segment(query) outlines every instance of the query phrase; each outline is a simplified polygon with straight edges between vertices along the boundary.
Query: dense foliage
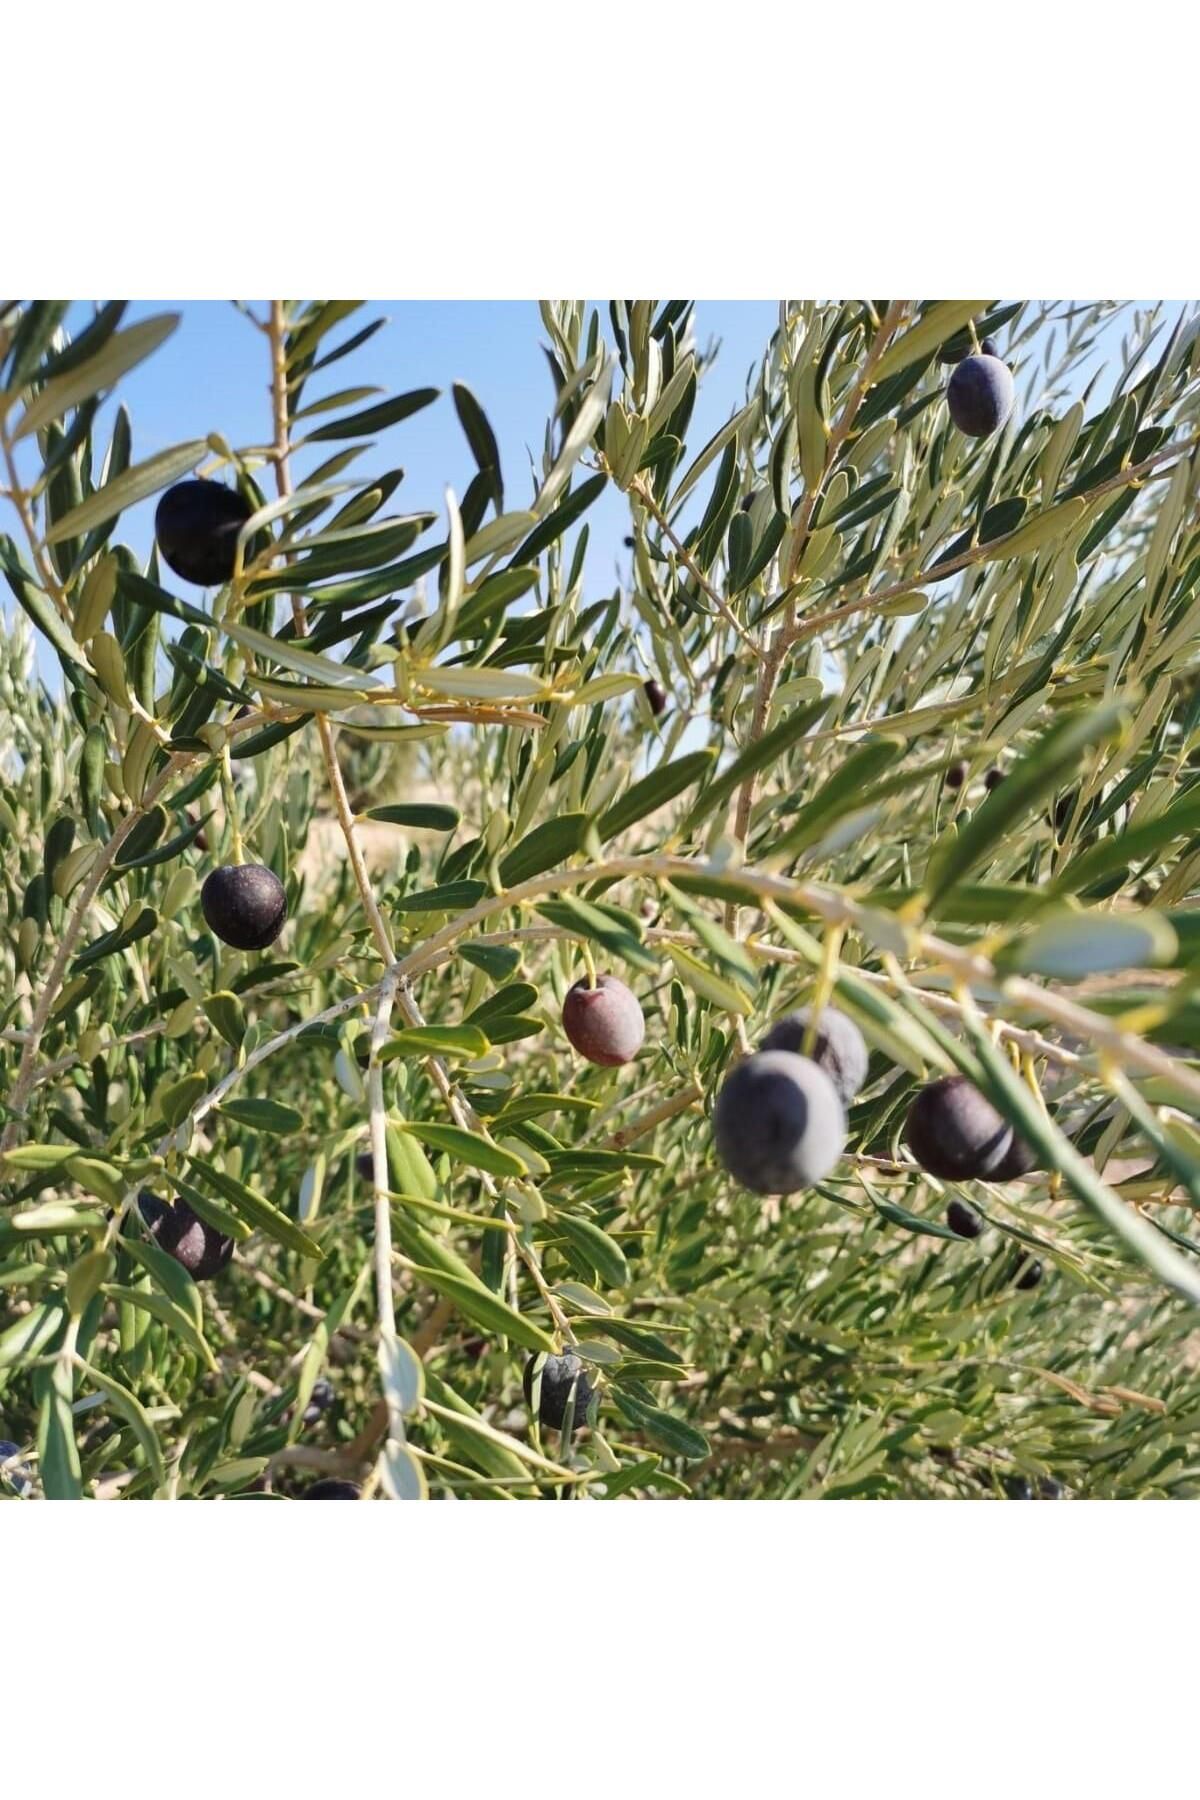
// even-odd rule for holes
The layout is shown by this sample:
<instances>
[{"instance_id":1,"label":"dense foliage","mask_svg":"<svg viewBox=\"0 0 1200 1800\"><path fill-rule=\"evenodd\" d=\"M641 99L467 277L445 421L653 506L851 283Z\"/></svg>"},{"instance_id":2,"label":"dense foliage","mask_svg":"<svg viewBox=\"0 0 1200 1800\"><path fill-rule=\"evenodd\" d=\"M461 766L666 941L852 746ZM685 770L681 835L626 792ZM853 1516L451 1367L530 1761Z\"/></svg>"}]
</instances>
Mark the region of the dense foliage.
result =
<instances>
[{"instance_id":1,"label":"dense foliage","mask_svg":"<svg viewBox=\"0 0 1200 1800\"><path fill-rule=\"evenodd\" d=\"M25 1497L300 1496L316 1476L380 1496L1184 1496L1200 1493L1199 1291L1200 753L1197 319L1129 308L975 302L787 302L738 412L705 444L688 430L704 373L688 302L543 305L554 406L529 490L502 464L482 397L338 386L376 325L341 301L244 307L272 385L260 443L234 448L219 433L139 459L125 409L97 443L101 400L174 329L173 314L129 324L110 302L69 342L64 302L0 303L0 564L15 601L0 637L0 1096L0 1493ZM714 1154L711 1113L723 1080L780 1015L802 1002L853 1018L872 1052L841 1160L807 1192L761 1196L734 1183ZM1027 1142L1035 1168L1019 1180L941 1180L915 1165L903 1129L922 1083L965 1074ZM453 403L477 472L441 513L403 511L400 468L364 473L378 432ZM579 1057L561 1025L567 990L599 971L632 986L646 1020L641 1050L612 1068ZM264 950L230 948L206 877L243 862L275 872L288 922ZM198 496L176 498L148 562L120 542L121 513L199 476L222 483L226 552L189 562ZM629 499L630 567L616 592L593 587L586 513L610 483ZM989 335L1016 385L994 370L951 418L946 382Z\"/></svg>"}]
</instances>

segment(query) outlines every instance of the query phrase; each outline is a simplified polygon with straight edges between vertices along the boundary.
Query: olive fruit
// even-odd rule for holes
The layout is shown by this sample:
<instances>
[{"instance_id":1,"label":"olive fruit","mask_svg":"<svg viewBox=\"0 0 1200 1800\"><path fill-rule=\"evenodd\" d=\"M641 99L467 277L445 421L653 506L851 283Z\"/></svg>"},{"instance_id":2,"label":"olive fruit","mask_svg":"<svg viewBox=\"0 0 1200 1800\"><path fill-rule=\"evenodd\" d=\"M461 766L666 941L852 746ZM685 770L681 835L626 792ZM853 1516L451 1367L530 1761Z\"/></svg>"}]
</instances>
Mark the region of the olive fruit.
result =
<instances>
[{"instance_id":1,"label":"olive fruit","mask_svg":"<svg viewBox=\"0 0 1200 1800\"><path fill-rule=\"evenodd\" d=\"M307 1424L315 1423L333 1403L335 1398L335 1392L332 1382L320 1377L314 1384L308 1402L302 1415L302 1423Z\"/></svg>"},{"instance_id":2,"label":"olive fruit","mask_svg":"<svg viewBox=\"0 0 1200 1800\"><path fill-rule=\"evenodd\" d=\"M655 679L649 679L643 683L643 690L651 710L655 716L659 716L666 710L668 703L668 695L664 686Z\"/></svg>"},{"instance_id":3,"label":"olive fruit","mask_svg":"<svg viewBox=\"0 0 1200 1800\"><path fill-rule=\"evenodd\" d=\"M992 767L985 774L985 786L988 791L994 791L1005 779L1005 773L1000 768Z\"/></svg>"},{"instance_id":4,"label":"olive fruit","mask_svg":"<svg viewBox=\"0 0 1200 1800\"><path fill-rule=\"evenodd\" d=\"M234 1248L234 1240L200 1218L182 1197L169 1204L150 1192L143 1191L139 1196L139 1210L157 1246L176 1260L197 1282L215 1277L230 1262Z\"/></svg>"},{"instance_id":5,"label":"olive fruit","mask_svg":"<svg viewBox=\"0 0 1200 1800\"><path fill-rule=\"evenodd\" d=\"M1012 376L1006 365L995 355L980 353L966 357L956 366L947 386L947 401L953 423L968 436L988 437L1004 423L1012 409L1015 389Z\"/></svg>"},{"instance_id":6,"label":"olive fruit","mask_svg":"<svg viewBox=\"0 0 1200 1800\"><path fill-rule=\"evenodd\" d=\"M953 791L958 791L963 785L966 775L966 764L960 761L953 764L945 772L945 786Z\"/></svg>"},{"instance_id":7,"label":"olive fruit","mask_svg":"<svg viewBox=\"0 0 1200 1800\"><path fill-rule=\"evenodd\" d=\"M570 1351L560 1355L548 1354L540 1366L540 1389L537 1394L537 1411L540 1424L548 1430L561 1431L565 1421L569 1401L574 1397L573 1431L587 1424L587 1414L594 1390L579 1357ZM529 1359L524 1372L523 1385L527 1403L533 1411L539 1358L535 1355Z\"/></svg>"},{"instance_id":8,"label":"olive fruit","mask_svg":"<svg viewBox=\"0 0 1200 1800\"><path fill-rule=\"evenodd\" d=\"M952 1199L946 1208L946 1223L957 1236L968 1239L978 1238L983 1229L983 1222L980 1216L974 1209L957 1199Z\"/></svg>"},{"instance_id":9,"label":"olive fruit","mask_svg":"<svg viewBox=\"0 0 1200 1800\"><path fill-rule=\"evenodd\" d=\"M9 1440L0 1440L0 1487L7 1485L12 1493L22 1495L31 1488L31 1482L25 1473L19 1445Z\"/></svg>"},{"instance_id":10,"label":"olive fruit","mask_svg":"<svg viewBox=\"0 0 1200 1800\"><path fill-rule=\"evenodd\" d=\"M300 1497L305 1500L357 1500L361 1498L361 1490L359 1486L349 1481L333 1478L327 1478L314 1483L305 1490Z\"/></svg>"},{"instance_id":11,"label":"olive fruit","mask_svg":"<svg viewBox=\"0 0 1200 1800\"><path fill-rule=\"evenodd\" d=\"M829 1075L810 1058L781 1049L763 1049L741 1061L726 1079L717 1098L713 1118L716 1151L726 1169L742 1186L760 1194L786 1194L810 1186L834 1168L846 1144L846 1124L843 1104Z\"/></svg>"},{"instance_id":12,"label":"olive fruit","mask_svg":"<svg viewBox=\"0 0 1200 1800\"><path fill-rule=\"evenodd\" d=\"M645 1020L636 997L622 981L608 974L600 974L592 987L584 977L569 989L563 1005L562 1022L567 1038L578 1053L591 1062L603 1066L618 1066L633 1060L642 1044L645 1033Z\"/></svg>"},{"instance_id":13,"label":"olive fruit","mask_svg":"<svg viewBox=\"0 0 1200 1800\"><path fill-rule=\"evenodd\" d=\"M252 515L252 507L240 492L210 480L192 479L173 485L160 499L155 515L155 534L159 552L170 569L183 580L198 586L217 586L229 580L234 571L238 533Z\"/></svg>"},{"instance_id":14,"label":"olive fruit","mask_svg":"<svg viewBox=\"0 0 1200 1800\"><path fill-rule=\"evenodd\" d=\"M283 884L272 870L261 865L235 864L217 868L206 877L201 890L201 904L205 919L214 932L224 943L241 950L260 950L274 942L279 936L287 917L287 901Z\"/></svg>"},{"instance_id":15,"label":"olive fruit","mask_svg":"<svg viewBox=\"0 0 1200 1800\"><path fill-rule=\"evenodd\" d=\"M1043 1278L1044 1270L1041 1262L1025 1253L1017 1256L1012 1266L1013 1271L1010 1277L1013 1285L1020 1290L1028 1291L1038 1286Z\"/></svg>"},{"instance_id":16,"label":"olive fruit","mask_svg":"<svg viewBox=\"0 0 1200 1800\"><path fill-rule=\"evenodd\" d=\"M1018 1179L1036 1169L1038 1165L1038 1153L1027 1141L1014 1131L1010 1145L990 1178L995 1181L1002 1182Z\"/></svg>"},{"instance_id":17,"label":"olive fruit","mask_svg":"<svg viewBox=\"0 0 1200 1800\"><path fill-rule=\"evenodd\" d=\"M926 1171L941 1178L956 1180L992 1177L1011 1145L1012 1127L964 1075L943 1077L921 1089L909 1110L904 1131L905 1140L916 1161Z\"/></svg>"},{"instance_id":18,"label":"olive fruit","mask_svg":"<svg viewBox=\"0 0 1200 1800\"><path fill-rule=\"evenodd\" d=\"M844 1107L848 1108L864 1084L868 1067L868 1050L857 1025L844 1013L828 1006L821 1009L810 1057L829 1077ZM811 1017L811 1008L803 1007L788 1013L776 1021L762 1041L761 1050L781 1050L804 1054L804 1039Z\"/></svg>"}]
</instances>

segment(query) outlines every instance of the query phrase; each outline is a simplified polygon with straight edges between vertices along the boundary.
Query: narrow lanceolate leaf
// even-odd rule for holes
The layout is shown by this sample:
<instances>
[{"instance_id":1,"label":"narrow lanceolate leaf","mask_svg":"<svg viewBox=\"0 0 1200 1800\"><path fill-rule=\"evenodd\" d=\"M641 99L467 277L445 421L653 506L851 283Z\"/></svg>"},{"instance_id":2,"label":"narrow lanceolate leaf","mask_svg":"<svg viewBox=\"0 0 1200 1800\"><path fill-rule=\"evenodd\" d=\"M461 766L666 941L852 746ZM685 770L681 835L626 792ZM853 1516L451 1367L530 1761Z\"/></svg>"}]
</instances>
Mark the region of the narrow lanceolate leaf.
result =
<instances>
[{"instance_id":1,"label":"narrow lanceolate leaf","mask_svg":"<svg viewBox=\"0 0 1200 1800\"><path fill-rule=\"evenodd\" d=\"M697 993L720 1009L746 1017L753 1010L751 1001L743 991L724 978L717 975L691 952L676 944L668 944L664 947L682 980Z\"/></svg>"},{"instance_id":2,"label":"narrow lanceolate leaf","mask_svg":"<svg viewBox=\"0 0 1200 1800\"><path fill-rule=\"evenodd\" d=\"M427 1025L403 1028L383 1046L379 1061L389 1061L401 1057L440 1055L476 1058L486 1055L490 1047L489 1039L477 1025Z\"/></svg>"},{"instance_id":3,"label":"narrow lanceolate leaf","mask_svg":"<svg viewBox=\"0 0 1200 1800\"><path fill-rule=\"evenodd\" d=\"M448 1273L442 1269L416 1266L411 1271L414 1278L439 1292L461 1313L485 1329L506 1337L530 1350L553 1352L555 1345L549 1333L534 1320L506 1305L481 1284Z\"/></svg>"},{"instance_id":4,"label":"narrow lanceolate leaf","mask_svg":"<svg viewBox=\"0 0 1200 1800\"><path fill-rule=\"evenodd\" d=\"M249 1129L282 1136L293 1135L303 1128L302 1114L295 1108L267 1098L224 1099L220 1109L221 1113Z\"/></svg>"},{"instance_id":5,"label":"narrow lanceolate leaf","mask_svg":"<svg viewBox=\"0 0 1200 1800\"><path fill-rule=\"evenodd\" d=\"M165 1294L149 1289L129 1287L118 1283L106 1283L102 1291L111 1300L128 1304L148 1313L171 1330L200 1357L210 1371L216 1371L217 1365L211 1350L198 1329L193 1318Z\"/></svg>"},{"instance_id":6,"label":"narrow lanceolate leaf","mask_svg":"<svg viewBox=\"0 0 1200 1800\"><path fill-rule=\"evenodd\" d=\"M164 451L127 470L56 521L46 534L47 543L56 544L81 536L114 517L129 507L177 481L195 469L208 452L207 440L193 440Z\"/></svg>"},{"instance_id":7,"label":"narrow lanceolate leaf","mask_svg":"<svg viewBox=\"0 0 1200 1800\"><path fill-rule=\"evenodd\" d=\"M548 922L583 938L595 941L636 968L656 973L660 966L659 959L643 942L640 922L631 914L618 914L618 910L607 905L603 907L570 894L565 894L555 900L538 903L536 909Z\"/></svg>"},{"instance_id":8,"label":"narrow lanceolate leaf","mask_svg":"<svg viewBox=\"0 0 1200 1800\"><path fill-rule=\"evenodd\" d=\"M1042 1167L1059 1171L1082 1202L1105 1223L1126 1248L1166 1284L1190 1302L1200 1307L1200 1271L1180 1254L1147 1219L1127 1205L1102 1180L1091 1163L1045 1116L1030 1092L975 1018L969 1013L963 1019L973 1047L983 1067L988 1094L1043 1159Z\"/></svg>"},{"instance_id":9,"label":"narrow lanceolate leaf","mask_svg":"<svg viewBox=\"0 0 1200 1800\"><path fill-rule=\"evenodd\" d=\"M553 1219L554 1227L609 1286L622 1286L629 1280L629 1268L623 1250L608 1234L592 1221L576 1214L557 1212Z\"/></svg>"},{"instance_id":10,"label":"narrow lanceolate leaf","mask_svg":"<svg viewBox=\"0 0 1200 1800\"><path fill-rule=\"evenodd\" d=\"M547 821L536 827L505 854L499 865L499 875L504 887L510 888L566 861L585 845L591 825L590 815L586 813L572 813Z\"/></svg>"},{"instance_id":11,"label":"narrow lanceolate leaf","mask_svg":"<svg viewBox=\"0 0 1200 1800\"><path fill-rule=\"evenodd\" d=\"M1052 915L1040 918L1033 930L998 953L994 961L1005 970L1040 974L1068 980L1131 968L1170 965L1178 952L1177 934L1163 914L1148 910L1126 913L1086 913L1069 909L1056 910Z\"/></svg>"},{"instance_id":12,"label":"narrow lanceolate leaf","mask_svg":"<svg viewBox=\"0 0 1200 1800\"><path fill-rule=\"evenodd\" d=\"M536 699L546 692L546 683L538 678L517 671L494 668L460 668L426 667L414 672L414 680L430 693L455 698L495 701Z\"/></svg>"},{"instance_id":13,"label":"narrow lanceolate leaf","mask_svg":"<svg viewBox=\"0 0 1200 1800\"><path fill-rule=\"evenodd\" d=\"M470 388L461 382L455 381L452 389L455 408L480 472L485 479L497 514L503 512L503 483L500 465L500 454L496 439L485 413Z\"/></svg>"},{"instance_id":14,"label":"narrow lanceolate leaf","mask_svg":"<svg viewBox=\"0 0 1200 1800\"><path fill-rule=\"evenodd\" d=\"M479 1134L456 1126L406 1121L401 1129L432 1149L446 1152L455 1160L502 1178L523 1177L527 1172L526 1165L521 1158Z\"/></svg>"},{"instance_id":15,"label":"narrow lanceolate leaf","mask_svg":"<svg viewBox=\"0 0 1200 1800\"><path fill-rule=\"evenodd\" d=\"M1124 701L1115 700L1067 716L1043 735L985 800L962 830L943 833L934 845L925 876L925 896L931 908L1030 812L1039 799L1077 769L1084 751L1117 734L1125 709Z\"/></svg>"},{"instance_id":16,"label":"narrow lanceolate leaf","mask_svg":"<svg viewBox=\"0 0 1200 1800\"><path fill-rule=\"evenodd\" d=\"M705 748L661 765L634 784L599 817L596 830L603 842L616 836L703 780L717 758L715 748Z\"/></svg>"},{"instance_id":17,"label":"narrow lanceolate leaf","mask_svg":"<svg viewBox=\"0 0 1200 1800\"><path fill-rule=\"evenodd\" d=\"M193 1159L189 1168L196 1179L210 1188L252 1227L263 1231L284 1247L312 1260L320 1260L324 1253L320 1245L281 1211L259 1193L222 1171Z\"/></svg>"},{"instance_id":18,"label":"narrow lanceolate leaf","mask_svg":"<svg viewBox=\"0 0 1200 1800\"><path fill-rule=\"evenodd\" d=\"M454 830L460 821L461 815L457 808L448 805L429 803L412 803L376 806L369 808L363 816L372 820L404 826L414 829L447 832Z\"/></svg>"},{"instance_id":19,"label":"narrow lanceolate leaf","mask_svg":"<svg viewBox=\"0 0 1200 1800\"><path fill-rule=\"evenodd\" d=\"M151 354L174 331L181 317L179 313L165 313L138 323L112 336L97 354L81 365L53 378L29 404L18 423L14 436L19 439L33 433L91 397L111 388L119 378Z\"/></svg>"},{"instance_id":20,"label":"narrow lanceolate leaf","mask_svg":"<svg viewBox=\"0 0 1200 1800\"><path fill-rule=\"evenodd\" d=\"M399 422L431 404L439 395L439 390L432 388L422 388L325 424L308 434L306 442L334 441L371 435Z\"/></svg>"},{"instance_id":21,"label":"narrow lanceolate leaf","mask_svg":"<svg viewBox=\"0 0 1200 1800\"><path fill-rule=\"evenodd\" d=\"M560 452L535 501L535 510L540 518L544 518L558 500L576 463L590 443L603 420L607 409L615 358L610 358L603 366L596 380L582 401L561 448Z\"/></svg>"},{"instance_id":22,"label":"narrow lanceolate leaf","mask_svg":"<svg viewBox=\"0 0 1200 1800\"><path fill-rule=\"evenodd\" d=\"M708 785L689 813L682 827L683 832L690 833L707 816L731 797L748 776L777 761L787 749L802 739L831 704L828 696L797 707L786 715L756 742L749 745L718 778Z\"/></svg>"},{"instance_id":23,"label":"narrow lanceolate leaf","mask_svg":"<svg viewBox=\"0 0 1200 1800\"><path fill-rule=\"evenodd\" d=\"M152 1423L142 1404L130 1390L106 1372L81 1359L79 1368L93 1386L103 1393L111 1405L131 1427L143 1452L156 1483L160 1484L166 1479L160 1443Z\"/></svg>"},{"instance_id":24,"label":"narrow lanceolate leaf","mask_svg":"<svg viewBox=\"0 0 1200 1800\"><path fill-rule=\"evenodd\" d=\"M619 1389L614 1389L614 1398L619 1409L633 1427L643 1432L663 1449L691 1460L701 1460L709 1454L709 1443L704 1435L684 1421L660 1408L650 1405Z\"/></svg>"},{"instance_id":25,"label":"narrow lanceolate leaf","mask_svg":"<svg viewBox=\"0 0 1200 1800\"><path fill-rule=\"evenodd\" d=\"M929 308L922 318L890 344L874 367L872 378L875 385L904 369L922 357L932 354L941 344L952 337L987 308L988 302L980 300L938 302Z\"/></svg>"}]
</instances>

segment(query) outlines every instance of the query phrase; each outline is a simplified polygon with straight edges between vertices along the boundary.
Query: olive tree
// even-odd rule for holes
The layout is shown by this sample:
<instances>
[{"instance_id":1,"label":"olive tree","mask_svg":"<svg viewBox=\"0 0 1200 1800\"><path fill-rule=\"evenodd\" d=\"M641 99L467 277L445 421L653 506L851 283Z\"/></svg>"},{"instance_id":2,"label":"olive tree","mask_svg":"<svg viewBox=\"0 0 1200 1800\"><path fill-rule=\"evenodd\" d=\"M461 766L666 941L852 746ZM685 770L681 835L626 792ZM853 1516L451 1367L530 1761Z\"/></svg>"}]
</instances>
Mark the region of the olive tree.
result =
<instances>
[{"instance_id":1,"label":"olive tree","mask_svg":"<svg viewBox=\"0 0 1200 1800\"><path fill-rule=\"evenodd\" d=\"M141 457L126 409L97 442L98 408L178 323L106 304L70 339L65 302L0 305L0 564L15 601L0 639L0 857L7 922L0 940L0 1492L30 1498L1196 1495L1196 1360L1200 910L1200 526L1196 513L1200 346L1194 316L1108 304L788 300L736 411L706 443L690 427L712 354L698 352L690 302L543 303L549 406L539 464L521 484L503 467L483 395L364 392L345 371L379 325L345 301L244 305L270 397L256 444L210 435ZM375 434L453 404L474 475L429 510L405 511L400 468L372 466ZM629 565L613 587L589 566L587 511L610 486L629 504ZM119 540L122 513L154 496L158 542L147 561Z\"/></svg>"}]
</instances>

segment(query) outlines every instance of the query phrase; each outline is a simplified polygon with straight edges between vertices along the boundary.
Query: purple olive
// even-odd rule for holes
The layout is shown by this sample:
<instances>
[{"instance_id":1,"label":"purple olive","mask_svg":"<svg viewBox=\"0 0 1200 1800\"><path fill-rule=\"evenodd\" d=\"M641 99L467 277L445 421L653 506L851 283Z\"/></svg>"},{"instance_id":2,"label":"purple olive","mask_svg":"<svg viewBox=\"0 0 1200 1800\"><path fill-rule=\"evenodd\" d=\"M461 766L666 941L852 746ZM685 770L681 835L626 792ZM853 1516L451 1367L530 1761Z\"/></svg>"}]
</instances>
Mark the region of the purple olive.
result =
<instances>
[{"instance_id":1,"label":"purple olive","mask_svg":"<svg viewBox=\"0 0 1200 1800\"><path fill-rule=\"evenodd\" d=\"M608 974L600 974L593 988L583 978L571 987L564 1002L562 1017L564 1031L575 1050L592 1063L604 1066L618 1066L633 1060L642 1044L645 1033L645 1020L636 997L622 981Z\"/></svg>"},{"instance_id":2,"label":"purple olive","mask_svg":"<svg viewBox=\"0 0 1200 1800\"><path fill-rule=\"evenodd\" d=\"M594 1390L579 1357L570 1351L561 1355L547 1355L542 1363L537 1394L537 1408L540 1425L548 1430L561 1431L565 1421L568 1404L573 1396L574 1408L572 1431L576 1431L586 1426L588 1410ZM535 1403L535 1383L539 1358L535 1355L528 1362L524 1372L523 1385L527 1403L532 1411Z\"/></svg>"},{"instance_id":3,"label":"purple olive","mask_svg":"<svg viewBox=\"0 0 1200 1800\"><path fill-rule=\"evenodd\" d=\"M655 716L659 716L666 710L668 703L668 696L667 691L661 683L654 679L649 679L643 683L643 690L651 710Z\"/></svg>"},{"instance_id":4,"label":"purple olive","mask_svg":"<svg viewBox=\"0 0 1200 1800\"><path fill-rule=\"evenodd\" d=\"M947 387L947 401L953 423L967 435L980 438L989 436L1003 424L1012 410L1015 393L1012 375L1005 364L996 356L982 353L965 357L955 368Z\"/></svg>"},{"instance_id":5,"label":"purple olive","mask_svg":"<svg viewBox=\"0 0 1200 1800\"><path fill-rule=\"evenodd\" d=\"M176 484L163 495L156 510L155 533L159 551L169 568L183 580L198 586L218 586L233 577L238 534L253 512L248 501L237 491L213 481L194 479Z\"/></svg>"},{"instance_id":6,"label":"purple olive","mask_svg":"<svg viewBox=\"0 0 1200 1800\"><path fill-rule=\"evenodd\" d=\"M721 1162L739 1184L759 1194L786 1194L814 1185L835 1166L847 1142L844 1108L831 1078L811 1059L787 1050L764 1049L746 1058L733 1069L718 1094L713 1117L715 1147Z\"/></svg>"},{"instance_id":7,"label":"purple olive","mask_svg":"<svg viewBox=\"0 0 1200 1800\"><path fill-rule=\"evenodd\" d=\"M261 865L236 864L217 868L208 875L201 889L201 904L205 919L216 935L228 945L241 950L262 950L277 939L287 918L287 900L283 885L273 871Z\"/></svg>"},{"instance_id":8,"label":"purple olive","mask_svg":"<svg viewBox=\"0 0 1200 1800\"><path fill-rule=\"evenodd\" d=\"M1011 1146L1012 1127L964 1075L950 1075L934 1082L920 1090L910 1109L905 1126L905 1141L919 1165L934 1176L955 1180L992 1177Z\"/></svg>"},{"instance_id":9,"label":"purple olive","mask_svg":"<svg viewBox=\"0 0 1200 1800\"><path fill-rule=\"evenodd\" d=\"M828 1075L844 1107L849 1107L866 1080L868 1065L868 1050L857 1025L845 1014L827 1005L821 1012L811 1054L812 1060ZM761 1050L783 1050L804 1055L804 1039L811 1015L810 1007L802 1007L780 1017L762 1041Z\"/></svg>"},{"instance_id":10,"label":"purple olive","mask_svg":"<svg viewBox=\"0 0 1200 1800\"><path fill-rule=\"evenodd\" d=\"M212 1278L227 1266L233 1255L234 1241L198 1216L182 1197L169 1204L151 1193L143 1191L139 1196L139 1210L156 1244L182 1266L197 1282Z\"/></svg>"}]
</instances>

